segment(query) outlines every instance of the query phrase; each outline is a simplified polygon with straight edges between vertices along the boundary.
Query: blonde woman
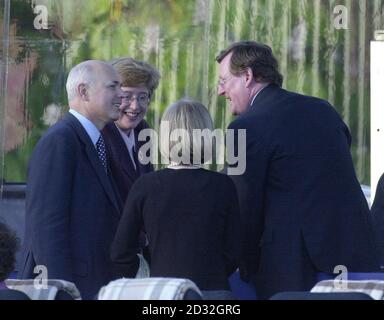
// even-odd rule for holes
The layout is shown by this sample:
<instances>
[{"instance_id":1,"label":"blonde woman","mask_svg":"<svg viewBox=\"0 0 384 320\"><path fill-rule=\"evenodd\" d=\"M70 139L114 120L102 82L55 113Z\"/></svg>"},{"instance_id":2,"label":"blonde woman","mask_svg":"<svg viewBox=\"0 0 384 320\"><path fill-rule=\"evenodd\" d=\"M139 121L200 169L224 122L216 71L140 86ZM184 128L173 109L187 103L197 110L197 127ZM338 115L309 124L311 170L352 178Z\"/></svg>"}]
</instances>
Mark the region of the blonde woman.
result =
<instances>
[{"instance_id":1,"label":"blonde woman","mask_svg":"<svg viewBox=\"0 0 384 320\"><path fill-rule=\"evenodd\" d=\"M194 132L201 130L213 130L212 120L206 108L199 102L183 99L170 106L164 113L161 123L162 130L160 145L162 155L171 162L167 168L144 175L137 180L130 191L112 248L112 258L118 274L125 277L134 277L138 269L139 263L137 256L138 236L142 227L146 232L149 240L150 264L150 277L175 277L192 279L202 291L205 299L229 299L233 298L229 285L228 278L237 267L240 246L239 235L239 206L235 187L228 176L204 169L201 164L210 160L213 144L209 141L194 140ZM210 148L211 152L200 152Z\"/></svg>"}]
</instances>

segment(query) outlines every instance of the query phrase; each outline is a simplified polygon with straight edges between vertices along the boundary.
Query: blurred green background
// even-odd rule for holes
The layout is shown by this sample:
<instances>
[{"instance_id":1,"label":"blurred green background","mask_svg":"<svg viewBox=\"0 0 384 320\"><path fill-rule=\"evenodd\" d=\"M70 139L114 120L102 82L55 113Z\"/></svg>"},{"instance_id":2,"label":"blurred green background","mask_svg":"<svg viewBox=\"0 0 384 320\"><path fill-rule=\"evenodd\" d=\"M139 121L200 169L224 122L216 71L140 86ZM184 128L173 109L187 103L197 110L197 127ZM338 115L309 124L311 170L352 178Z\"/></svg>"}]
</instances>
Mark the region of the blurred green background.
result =
<instances>
[{"instance_id":1,"label":"blurred green background","mask_svg":"<svg viewBox=\"0 0 384 320\"><path fill-rule=\"evenodd\" d=\"M36 143L41 136L67 109L65 86L66 76L72 66L86 59L99 59L108 60L122 56L130 56L149 62L158 68L163 76L147 116L147 121L157 130L162 112L170 104L180 98L186 96L202 101L209 109L217 128L226 128L231 119L225 100L216 96L217 68L215 57L219 51L234 41L244 39L256 40L270 45L279 61L281 71L284 76L284 88L329 100L333 104L349 127L353 138L352 153L358 178L362 184L370 184L370 124L369 43L373 38L374 30L384 29L384 0L149 0L48 0L44 1L20 0L1 0L0 7L1 48L0 107L0 174L7 182L25 182L28 160ZM47 7L48 29L36 29L34 25L36 4ZM343 5L347 14L346 29L336 29L334 21L339 15L333 11L337 5Z\"/></svg>"}]
</instances>

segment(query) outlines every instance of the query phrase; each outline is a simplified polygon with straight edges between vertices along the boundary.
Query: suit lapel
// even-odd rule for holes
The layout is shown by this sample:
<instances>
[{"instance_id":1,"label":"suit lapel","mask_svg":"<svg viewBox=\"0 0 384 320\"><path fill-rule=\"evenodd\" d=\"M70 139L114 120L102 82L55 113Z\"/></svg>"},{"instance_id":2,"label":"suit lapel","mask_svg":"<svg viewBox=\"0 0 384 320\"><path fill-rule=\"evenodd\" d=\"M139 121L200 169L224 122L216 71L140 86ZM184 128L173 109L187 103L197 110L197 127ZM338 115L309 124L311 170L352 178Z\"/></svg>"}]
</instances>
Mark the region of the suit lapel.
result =
<instances>
[{"instance_id":1,"label":"suit lapel","mask_svg":"<svg viewBox=\"0 0 384 320\"><path fill-rule=\"evenodd\" d=\"M98 178L108 197L114 206L116 210L116 212L120 214L120 209L116 195L109 180L99 159L95 148L90 138L80 123L70 112L64 120L69 122L68 123L72 126L76 132L80 140L84 145L87 156Z\"/></svg>"},{"instance_id":2,"label":"suit lapel","mask_svg":"<svg viewBox=\"0 0 384 320\"><path fill-rule=\"evenodd\" d=\"M117 156L120 164L121 164L121 168L131 180L132 182L136 180L137 178L137 173L134 167L133 166L131 158L125 142L122 137L119 131L114 123L113 123L109 125L110 127L110 132L112 136L114 143L112 146L113 150L114 148L114 152Z\"/></svg>"},{"instance_id":3,"label":"suit lapel","mask_svg":"<svg viewBox=\"0 0 384 320\"><path fill-rule=\"evenodd\" d=\"M94 147L93 145L88 143L86 146L86 152L91 163L105 191L118 212L119 212L120 208L119 208L117 199L114 191L113 191L111 183L101 164Z\"/></svg>"}]
</instances>

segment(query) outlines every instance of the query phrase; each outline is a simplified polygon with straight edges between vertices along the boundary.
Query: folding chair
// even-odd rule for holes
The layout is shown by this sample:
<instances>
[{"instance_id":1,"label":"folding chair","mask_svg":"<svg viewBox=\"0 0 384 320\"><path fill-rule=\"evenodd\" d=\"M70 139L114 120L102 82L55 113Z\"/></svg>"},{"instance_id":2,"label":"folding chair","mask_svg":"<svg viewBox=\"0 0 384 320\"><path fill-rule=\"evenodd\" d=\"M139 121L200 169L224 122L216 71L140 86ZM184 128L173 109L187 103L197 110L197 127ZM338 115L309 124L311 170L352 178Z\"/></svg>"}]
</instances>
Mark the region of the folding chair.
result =
<instances>
[{"instance_id":1,"label":"folding chair","mask_svg":"<svg viewBox=\"0 0 384 320\"><path fill-rule=\"evenodd\" d=\"M336 279L334 280L327 280L321 281L314 286L311 290L312 293L345 293L349 292L362 293L369 295L372 299L379 300L384 300L384 281L378 280L365 280L361 281L353 280L344 280Z\"/></svg>"},{"instance_id":2,"label":"folding chair","mask_svg":"<svg viewBox=\"0 0 384 320\"><path fill-rule=\"evenodd\" d=\"M370 296L364 293L358 292L326 292L328 293L320 292L322 293L314 292L283 292L273 295L269 300L374 300Z\"/></svg>"},{"instance_id":3,"label":"folding chair","mask_svg":"<svg viewBox=\"0 0 384 320\"><path fill-rule=\"evenodd\" d=\"M37 286L35 279L27 279L19 280L13 279L9 279L5 281L6 286L10 289L16 290L24 293L32 300L81 300L81 296L79 291L76 287L74 283L70 282L64 280L52 279L47 280L47 284L46 288Z\"/></svg>"},{"instance_id":4,"label":"folding chair","mask_svg":"<svg viewBox=\"0 0 384 320\"><path fill-rule=\"evenodd\" d=\"M199 289L191 280L174 278L155 278L129 279L123 278L111 282L107 285L101 288L98 295L98 300L202 300L202 295Z\"/></svg>"}]
</instances>

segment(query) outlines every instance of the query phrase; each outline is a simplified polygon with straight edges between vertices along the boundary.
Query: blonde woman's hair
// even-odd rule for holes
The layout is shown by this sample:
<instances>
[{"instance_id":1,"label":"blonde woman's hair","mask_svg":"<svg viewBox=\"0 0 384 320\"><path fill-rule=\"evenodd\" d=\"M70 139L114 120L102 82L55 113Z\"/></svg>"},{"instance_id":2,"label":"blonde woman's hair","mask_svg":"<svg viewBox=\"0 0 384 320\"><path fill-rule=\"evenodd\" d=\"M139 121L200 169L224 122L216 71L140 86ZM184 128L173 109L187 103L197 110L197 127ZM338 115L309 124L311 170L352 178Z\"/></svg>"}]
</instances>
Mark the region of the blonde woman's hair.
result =
<instances>
[{"instance_id":1,"label":"blonde woman's hair","mask_svg":"<svg viewBox=\"0 0 384 320\"><path fill-rule=\"evenodd\" d=\"M204 105L199 102L192 100L188 98L184 98L174 103L166 109L162 117L160 125L160 151L165 160L175 164L181 164L185 165L194 164L203 165L201 164L211 163L213 154L215 153L213 141L211 135L214 129L212 118ZM210 138L201 138L207 133Z\"/></svg>"}]
</instances>

